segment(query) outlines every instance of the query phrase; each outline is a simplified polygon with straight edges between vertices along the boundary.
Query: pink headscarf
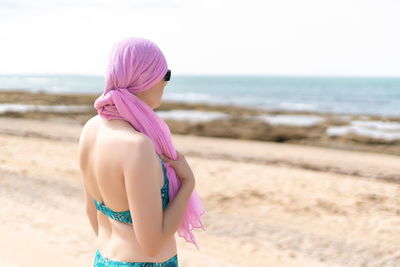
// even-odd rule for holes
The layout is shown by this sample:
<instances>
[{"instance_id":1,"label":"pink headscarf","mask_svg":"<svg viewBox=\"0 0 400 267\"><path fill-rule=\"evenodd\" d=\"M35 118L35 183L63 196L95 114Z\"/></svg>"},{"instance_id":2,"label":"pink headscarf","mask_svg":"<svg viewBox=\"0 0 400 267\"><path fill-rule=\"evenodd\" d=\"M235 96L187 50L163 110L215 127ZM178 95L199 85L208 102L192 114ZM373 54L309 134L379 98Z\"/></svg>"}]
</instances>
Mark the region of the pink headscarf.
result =
<instances>
[{"instance_id":1,"label":"pink headscarf","mask_svg":"<svg viewBox=\"0 0 400 267\"><path fill-rule=\"evenodd\" d=\"M170 130L167 124L146 104L134 95L135 94L149 89L163 78L168 69L166 60L162 52L157 45L149 40L141 38L131 37L117 42L112 50L106 75L105 90L94 102L94 106L98 113L101 117L108 120L115 119L119 119L128 121L134 129L148 136L152 141L158 154L162 154L174 160L177 160L177 153L172 142ZM194 234L191 232L193 228L201 228L205 229L199 217L205 213L205 211L199 197L194 189L191 195L184 214L184 217L177 231L179 236L183 237L186 241L191 242L199 249ZM174 199L180 187L180 181L177 176L174 169L168 163L164 162L169 182L169 193L170 201Z\"/></svg>"}]
</instances>

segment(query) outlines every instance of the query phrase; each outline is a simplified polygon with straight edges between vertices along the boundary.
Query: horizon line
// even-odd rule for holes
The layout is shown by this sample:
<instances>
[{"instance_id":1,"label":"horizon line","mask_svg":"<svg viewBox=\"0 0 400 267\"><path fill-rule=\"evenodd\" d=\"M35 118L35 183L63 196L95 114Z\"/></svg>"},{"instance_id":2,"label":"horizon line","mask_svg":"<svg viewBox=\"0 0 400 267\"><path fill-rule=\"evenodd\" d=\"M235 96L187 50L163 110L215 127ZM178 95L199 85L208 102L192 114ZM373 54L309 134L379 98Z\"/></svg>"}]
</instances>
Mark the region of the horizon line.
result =
<instances>
[{"instance_id":1,"label":"horizon line","mask_svg":"<svg viewBox=\"0 0 400 267\"><path fill-rule=\"evenodd\" d=\"M181 77L208 77L212 76L223 77L310 77L333 78L400 78L400 74L396 76L397 75L376 75L360 74L356 75L352 74L348 75L338 74L275 74L269 73L261 74L263 73L248 74L244 73L240 74L236 73L224 73L220 74L216 73L175 73L174 76ZM104 77L104 74L75 73L70 73L66 72L62 73L30 73L0 73L0 76L85 76L100 77Z\"/></svg>"}]
</instances>

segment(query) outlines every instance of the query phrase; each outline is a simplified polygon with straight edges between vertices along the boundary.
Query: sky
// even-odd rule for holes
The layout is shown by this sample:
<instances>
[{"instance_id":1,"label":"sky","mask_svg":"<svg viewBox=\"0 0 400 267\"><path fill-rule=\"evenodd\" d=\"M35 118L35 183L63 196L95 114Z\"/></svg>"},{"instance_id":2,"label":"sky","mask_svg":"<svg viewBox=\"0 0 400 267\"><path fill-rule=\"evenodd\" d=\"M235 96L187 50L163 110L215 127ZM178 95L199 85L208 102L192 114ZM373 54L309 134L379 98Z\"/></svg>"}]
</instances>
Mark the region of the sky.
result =
<instances>
[{"instance_id":1,"label":"sky","mask_svg":"<svg viewBox=\"0 0 400 267\"><path fill-rule=\"evenodd\" d=\"M258 0L239 1L235 0L107 0L0 0L0 74L78 74L103 75L110 51L114 43L120 39L131 36L147 38L156 43L164 53L173 74L192 75L275 75L340 76L400 76L400 0Z\"/></svg>"}]
</instances>

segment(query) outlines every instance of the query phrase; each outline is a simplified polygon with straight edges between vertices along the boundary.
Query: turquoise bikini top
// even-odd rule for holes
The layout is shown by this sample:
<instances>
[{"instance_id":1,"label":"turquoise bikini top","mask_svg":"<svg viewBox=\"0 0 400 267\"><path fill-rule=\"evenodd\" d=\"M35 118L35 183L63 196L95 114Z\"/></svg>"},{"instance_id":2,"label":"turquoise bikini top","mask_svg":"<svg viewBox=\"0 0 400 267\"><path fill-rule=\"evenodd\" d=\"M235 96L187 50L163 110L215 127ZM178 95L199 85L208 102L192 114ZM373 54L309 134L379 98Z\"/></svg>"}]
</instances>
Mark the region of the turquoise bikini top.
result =
<instances>
[{"instance_id":1,"label":"turquoise bikini top","mask_svg":"<svg viewBox=\"0 0 400 267\"><path fill-rule=\"evenodd\" d=\"M102 203L94 199L93 200L96 205L96 209L100 211L110 218L126 223L132 224L132 219L131 215L130 210L118 212L112 210ZM162 206L163 210L166 208L169 202L169 196L168 189L169 181L167 177L166 170L162 160L160 156L157 154L160 158L161 163L164 175L164 184L161 190Z\"/></svg>"}]
</instances>

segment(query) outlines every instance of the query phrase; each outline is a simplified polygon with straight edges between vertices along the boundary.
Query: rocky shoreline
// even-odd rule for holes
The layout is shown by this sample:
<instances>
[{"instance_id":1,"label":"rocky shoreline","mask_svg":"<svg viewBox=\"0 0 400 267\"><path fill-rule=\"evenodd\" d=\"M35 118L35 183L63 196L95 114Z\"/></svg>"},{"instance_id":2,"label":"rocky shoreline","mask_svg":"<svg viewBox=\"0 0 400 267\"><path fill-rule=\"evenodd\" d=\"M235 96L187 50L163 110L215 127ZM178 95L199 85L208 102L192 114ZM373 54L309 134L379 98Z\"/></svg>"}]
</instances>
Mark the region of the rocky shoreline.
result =
<instances>
[{"instance_id":1,"label":"rocky shoreline","mask_svg":"<svg viewBox=\"0 0 400 267\"><path fill-rule=\"evenodd\" d=\"M343 114L333 114L313 112L267 110L243 107L175 102L163 101L160 107L154 111L160 112L179 110L184 111L219 112L228 115L224 118L202 121L165 118L166 123L170 126L171 132L177 134L227 138L298 144L357 151L376 152L396 155L400 155L400 139L390 140L350 133L339 136L331 136L327 134L327 129L331 127L343 126L354 120L369 122L375 121L400 123L400 118ZM36 110L16 111L8 111L0 112L1 117L34 119L45 120L49 119L56 120L71 120L76 121L83 125L89 118L97 114L93 106L94 100L99 96L92 94L60 94L32 93L24 91L4 90L0 92L0 105L9 104L58 106L62 105L88 107L84 110L52 111L45 112ZM264 120L256 119L263 116L311 116L322 118L322 122L304 126L268 123Z\"/></svg>"}]
</instances>

